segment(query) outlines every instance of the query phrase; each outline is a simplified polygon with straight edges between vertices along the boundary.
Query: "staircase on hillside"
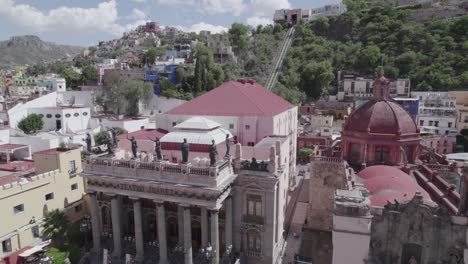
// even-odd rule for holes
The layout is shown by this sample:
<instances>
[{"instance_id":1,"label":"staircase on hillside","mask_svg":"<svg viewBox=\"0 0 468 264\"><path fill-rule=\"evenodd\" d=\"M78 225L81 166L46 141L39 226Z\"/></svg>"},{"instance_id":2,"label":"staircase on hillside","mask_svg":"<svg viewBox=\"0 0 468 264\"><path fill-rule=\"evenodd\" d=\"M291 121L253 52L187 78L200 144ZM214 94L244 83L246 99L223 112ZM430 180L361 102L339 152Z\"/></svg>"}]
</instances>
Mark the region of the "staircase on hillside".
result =
<instances>
[{"instance_id":1,"label":"staircase on hillside","mask_svg":"<svg viewBox=\"0 0 468 264\"><path fill-rule=\"evenodd\" d=\"M272 71L265 84L265 88L266 88L271 91L274 87L276 83L284 59L290 46L291 46L293 40L295 29L296 28L292 27L287 31L286 36L281 45L278 53L274 61Z\"/></svg>"}]
</instances>

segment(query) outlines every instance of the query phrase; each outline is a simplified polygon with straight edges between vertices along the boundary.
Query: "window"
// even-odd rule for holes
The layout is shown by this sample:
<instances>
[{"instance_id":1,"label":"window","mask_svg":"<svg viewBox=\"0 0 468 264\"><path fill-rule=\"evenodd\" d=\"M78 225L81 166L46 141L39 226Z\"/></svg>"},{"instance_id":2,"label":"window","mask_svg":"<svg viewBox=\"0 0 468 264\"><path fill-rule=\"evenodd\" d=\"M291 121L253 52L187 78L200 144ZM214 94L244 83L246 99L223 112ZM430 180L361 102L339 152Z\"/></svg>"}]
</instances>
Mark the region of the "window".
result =
<instances>
[{"instance_id":1,"label":"window","mask_svg":"<svg viewBox=\"0 0 468 264\"><path fill-rule=\"evenodd\" d=\"M424 126L424 120L420 120L420 126Z\"/></svg>"},{"instance_id":2,"label":"window","mask_svg":"<svg viewBox=\"0 0 468 264\"><path fill-rule=\"evenodd\" d=\"M43 114L39 114L39 117L43 118L45 116Z\"/></svg>"},{"instance_id":3,"label":"window","mask_svg":"<svg viewBox=\"0 0 468 264\"><path fill-rule=\"evenodd\" d=\"M45 199L46 201L54 199L54 193L49 193L45 195Z\"/></svg>"},{"instance_id":4,"label":"window","mask_svg":"<svg viewBox=\"0 0 468 264\"><path fill-rule=\"evenodd\" d=\"M52 118L52 114L47 114L46 117L48 118Z\"/></svg>"},{"instance_id":5,"label":"window","mask_svg":"<svg viewBox=\"0 0 468 264\"><path fill-rule=\"evenodd\" d=\"M67 118L70 118L71 116L72 115L68 113L64 116Z\"/></svg>"},{"instance_id":6,"label":"window","mask_svg":"<svg viewBox=\"0 0 468 264\"><path fill-rule=\"evenodd\" d=\"M262 216L262 197L259 195L248 195L247 198L247 214L250 216Z\"/></svg>"},{"instance_id":7,"label":"window","mask_svg":"<svg viewBox=\"0 0 468 264\"><path fill-rule=\"evenodd\" d=\"M74 113L74 116L77 117L79 116L79 113Z\"/></svg>"},{"instance_id":8,"label":"window","mask_svg":"<svg viewBox=\"0 0 468 264\"><path fill-rule=\"evenodd\" d=\"M252 231L247 233L248 249L250 251L260 252L261 250L261 238L258 232L254 231Z\"/></svg>"},{"instance_id":9,"label":"window","mask_svg":"<svg viewBox=\"0 0 468 264\"><path fill-rule=\"evenodd\" d=\"M76 183L71 185L71 190L74 191L72 190L77 190L78 188L78 184Z\"/></svg>"},{"instance_id":10,"label":"window","mask_svg":"<svg viewBox=\"0 0 468 264\"><path fill-rule=\"evenodd\" d=\"M230 123L232 124L229 124L229 129L234 129L234 124Z\"/></svg>"},{"instance_id":11,"label":"window","mask_svg":"<svg viewBox=\"0 0 468 264\"><path fill-rule=\"evenodd\" d=\"M433 126L433 121L429 121L429 126Z\"/></svg>"},{"instance_id":12,"label":"window","mask_svg":"<svg viewBox=\"0 0 468 264\"><path fill-rule=\"evenodd\" d=\"M448 127L451 128L452 126L452 122L448 122Z\"/></svg>"},{"instance_id":13,"label":"window","mask_svg":"<svg viewBox=\"0 0 468 264\"><path fill-rule=\"evenodd\" d=\"M439 121L434 121L434 126L437 127L438 127L439 123Z\"/></svg>"},{"instance_id":14,"label":"window","mask_svg":"<svg viewBox=\"0 0 468 264\"><path fill-rule=\"evenodd\" d=\"M177 125L177 123L176 122L172 122L172 125L173 127Z\"/></svg>"},{"instance_id":15,"label":"window","mask_svg":"<svg viewBox=\"0 0 468 264\"><path fill-rule=\"evenodd\" d=\"M248 142L247 145L249 146L253 146L256 144L253 142Z\"/></svg>"},{"instance_id":16,"label":"window","mask_svg":"<svg viewBox=\"0 0 468 264\"><path fill-rule=\"evenodd\" d=\"M439 130L435 130L435 134L439 134Z\"/></svg>"},{"instance_id":17,"label":"window","mask_svg":"<svg viewBox=\"0 0 468 264\"><path fill-rule=\"evenodd\" d=\"M250 125L245 125L245 130L249 130L250 129Z\"/></svg>"},{"instance_id":18,"label":"window","mask_svg":"<svg viewBox=\"0 0 468 264\"><path fill-rule=\"evenodd\" d=\"M21 204L14 207L14 212L15 214L20 213L24 211L24 204Z\"/></svg>"},{"instance_id":19,"label":"window","mask_svg":"<svg viewBox=\"0 0 468 264\"><path fill-rule=\"evenodd\" d=\"M383 163L388 161L389 157L389 148L387 147L382 146L378 146L377 148L376 146L375 157L375 161Z\"/></svg>"},{"instance_id":20,"label":"window","mask_svg":"<svg viewBox=\"0 0 468 264\"><path fill-rule=\"evenodd\" d=\"M75 160L70 160L69 163L69 174L72 175L76 174L77 169L76 166Z\"/></svg>"},{"instance_id":21,"label":"window","mask_svg":"<svg viewBox=\"0 0 468 264\"><path fill-rule=\"evenodd\" d=\"M11 240L12 239L7 239L3 241L2 242L2 249L4 253L6 252L10 252L12 251Z\"/></svg>"},{"instance_id":22,"label":"window","mask_svg":"<svg viewBox=\"0 0 468 264\"><path fill-rule=\"evenodd\" d=\"M356 161L360 159L360 145L358 144L351 144L350 149L350 156L351 160Z\"/></svg>"},{"instance_id":23,"label":"window","mask_svg":"<svg viewBox=\"0 0 468 264\"><path fill-rule=\"evenodd\" d=\"M62 116L60 114L56 114L55 116L56 118L60 118Z\"/></svg>"},{"instance_id":24,"label":"window","mask_svg":"<svg viewBox=\"0 0 468 264\"><path fill-rule=\"evenodd\" d=\"M75 214L76 213L77 213L81 212L83 207L82 204L80 204L74 207Z\"/></svg>"},{"instance_id":25,"label":"window","mask_svg":"<svg viewBox=\"0 0 468 264\"><path fill-rule=\"evenodd\" d=\"M83 116L87 116L89 114L87 112L83 112L82 114Z\"/></svg>"}]
</instances>

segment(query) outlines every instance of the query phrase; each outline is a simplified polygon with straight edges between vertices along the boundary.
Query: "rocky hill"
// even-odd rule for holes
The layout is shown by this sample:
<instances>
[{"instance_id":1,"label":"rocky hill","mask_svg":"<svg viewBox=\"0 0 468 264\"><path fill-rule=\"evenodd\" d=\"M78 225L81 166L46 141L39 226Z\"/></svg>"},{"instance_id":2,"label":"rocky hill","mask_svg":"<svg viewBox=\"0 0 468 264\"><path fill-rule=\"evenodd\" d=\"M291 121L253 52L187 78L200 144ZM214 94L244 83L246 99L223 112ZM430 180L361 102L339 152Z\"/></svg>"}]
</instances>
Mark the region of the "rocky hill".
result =
<instances>
[{"instance_id":1,"label":"rocky hill","mask_svg":"<svg viewBox=\"0 0 468 264\"><path fill-rule=\"evenodd\" d=\"M27 36L15 36L6 41L0 41L0 69L11 68L17 65L26 65L24 64L32 65L36 63L45 63L60 59L72 58L80 53L83 48L75 46L63 45L42 41L38 36L25 35Z\"/></svg>"}]
</instances>

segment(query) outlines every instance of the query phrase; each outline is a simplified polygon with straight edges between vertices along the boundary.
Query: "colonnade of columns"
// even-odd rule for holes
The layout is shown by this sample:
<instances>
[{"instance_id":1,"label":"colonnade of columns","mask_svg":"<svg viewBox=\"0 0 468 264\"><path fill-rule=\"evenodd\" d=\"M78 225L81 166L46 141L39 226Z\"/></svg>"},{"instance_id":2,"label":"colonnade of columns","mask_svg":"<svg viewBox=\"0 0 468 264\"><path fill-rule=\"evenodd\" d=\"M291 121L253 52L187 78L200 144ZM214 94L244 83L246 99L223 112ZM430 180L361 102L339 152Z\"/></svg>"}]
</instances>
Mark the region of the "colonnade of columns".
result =
<instances>
[{"instance_id":1,"label":"colonnade of columns","mask_svg":"<svg viewBox=\"0 0 468 264\"><path fill-rule=\"evenodd\" d=\"M205 207L201 207L201 238L202 248L207 247L210 242L212 247L212 264L218 264L220 259L219 226L219 209L210 209ZM179 243L183 242L183 248L185 264L193 264L192 235L191 229L192 225L191 220L191 212L189 204L179 204L178 209L178 229ZM159 263L164 264L168 264L168 254L166 222L166 215L164 201L154 200L157 218L157 228L159 248ZM117 257L121 257L122 253L121 207L118 195L110 193L111 201L111 214L114 249L111 256ZM133 202L134 220L136 255L135 259L137 262L143 260L144 256L144 247L142 223L142 212L141 199L137 197L129 197ZM90 193L91 207L91 213L93 240L93 250L97 253L101 253L101 236L100 215L96 193ZM232 197L227 197L225 201L225 211L226 215L225 224L225 235L226 249L232 247L232 236L233 224L232 219L233 215L232 210ZM210 211L211 233L209 241L208 232L208 211Z\"/></svg>"}]
</instances>

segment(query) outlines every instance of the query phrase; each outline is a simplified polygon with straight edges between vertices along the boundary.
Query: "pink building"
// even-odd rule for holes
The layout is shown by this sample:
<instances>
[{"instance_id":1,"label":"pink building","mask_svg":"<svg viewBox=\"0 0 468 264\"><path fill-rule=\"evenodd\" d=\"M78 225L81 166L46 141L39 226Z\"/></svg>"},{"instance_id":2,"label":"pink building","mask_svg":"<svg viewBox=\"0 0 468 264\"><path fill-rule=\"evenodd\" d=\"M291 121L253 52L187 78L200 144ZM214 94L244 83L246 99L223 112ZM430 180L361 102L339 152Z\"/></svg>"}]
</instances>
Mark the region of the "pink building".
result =
<instances>
[{"instance_id":1,"label":"pink building","mask_svg":"<svg viewBox=\"0 0 468 264\"><path fill-rule=\"evenodd\" d=\"M296 142L297 112L297 107L293 105L251 80L241 79L237 81L230 81L200 96L165 113L157 119L158 127L170 131L172 131L176 125L193 117L198 116L203 116L220 124L221 127L231 132L234 137L235 141L247 146L253 146L266 137L274 135L279 136L293 135L292 141Z\"/></svg>"}]
</instances>

